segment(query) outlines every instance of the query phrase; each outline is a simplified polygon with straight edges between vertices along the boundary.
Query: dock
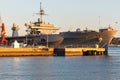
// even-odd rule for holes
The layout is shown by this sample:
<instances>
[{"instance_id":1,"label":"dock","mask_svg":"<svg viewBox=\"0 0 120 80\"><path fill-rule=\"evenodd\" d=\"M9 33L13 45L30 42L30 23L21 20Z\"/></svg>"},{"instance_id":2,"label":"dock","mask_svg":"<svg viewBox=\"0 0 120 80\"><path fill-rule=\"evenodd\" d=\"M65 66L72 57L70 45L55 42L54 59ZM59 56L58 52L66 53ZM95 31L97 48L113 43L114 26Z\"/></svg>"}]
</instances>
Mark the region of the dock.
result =
<instances>
[{"instance_id":1,"label":"dock","mask_svg":"<svg viewBox=\"0 0 120 80\"><path fill-rule=\"evenodd\" d=\"M0 48L0 56L52 56L53 54L53 48L45 49L47 48L40 49L42 48Z\"/></svg>"},{"instance_id":2,"label":"dock","mask_svg":"<svg viewBox=\"0 0 120 80\"><path fill-rule=\"evenodd\" d=\"M0 54L1 58L3 56L92 56L103 55L107 55L106 50L105 52L105 48L0 48Z\"/></svg>"},{"instance_id":3,"label":"dock","mask_svg":"<svg viewBox=\"0 0 120 80\"><path fill-rule=\"evenodd\" d=\"M106 55L106 53L105 48L55 48L54 51L54 55L59 56L91 56L102 55Z\"/></svg>"}]
</instances>

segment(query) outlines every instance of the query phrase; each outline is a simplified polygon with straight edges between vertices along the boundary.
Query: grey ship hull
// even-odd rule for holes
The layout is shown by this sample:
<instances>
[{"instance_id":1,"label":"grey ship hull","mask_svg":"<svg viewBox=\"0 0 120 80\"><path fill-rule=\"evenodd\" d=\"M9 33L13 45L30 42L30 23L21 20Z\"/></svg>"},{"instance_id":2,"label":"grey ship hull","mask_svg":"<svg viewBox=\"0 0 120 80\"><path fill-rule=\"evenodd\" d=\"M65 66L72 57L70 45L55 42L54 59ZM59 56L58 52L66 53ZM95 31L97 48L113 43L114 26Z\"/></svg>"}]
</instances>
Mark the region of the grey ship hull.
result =
<instances>
[{"instance_id":1,"label":"grey ship hull","mask_svg":"<svg viewBox=\"0 0 120 80\"><path fill-rule=\"evenodd\" d=\"M32 44L37 45L42 45L46 46L48 43L48 46L52 46L50 47L58 45L63 41L63 37L57 34L48 34L50 35L40 34L42 35L34 36L35 35L24 36L10 37L5 38L8 40L8 44L10 45L16 40L20 43L28 44L29 45L34 45Z\"/></svg>"},{"instance_id":2,"label":"grey ship hull","mask_svg":"<svg viewBox=\"0 0 120 80\"><path fill-rule=\"evenodd\" d=\"M68 31L70 32L61 32L60 35L64 37L64 39L62 43L60 44L63 45L65 47L95 47L96 45L96 44L100 46L98 47L105 48L106 48L107 51L108 46L110 43L113 37L116 33L117 31L110 28L111 29L102 29L97 32L98 31L89 31L85 30L85 31L72 32ZM98 39L103 39L101 41Z\"/></svg>"}]
</instances>

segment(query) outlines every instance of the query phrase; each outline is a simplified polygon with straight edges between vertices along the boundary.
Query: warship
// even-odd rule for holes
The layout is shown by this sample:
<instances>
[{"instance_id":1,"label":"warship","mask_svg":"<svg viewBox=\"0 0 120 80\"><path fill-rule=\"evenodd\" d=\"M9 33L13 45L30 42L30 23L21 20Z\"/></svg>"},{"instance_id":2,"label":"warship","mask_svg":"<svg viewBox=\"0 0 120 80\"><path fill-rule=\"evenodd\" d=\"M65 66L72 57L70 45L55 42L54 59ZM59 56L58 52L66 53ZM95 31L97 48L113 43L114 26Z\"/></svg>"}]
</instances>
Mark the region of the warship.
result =
<instances>
[{"instance_id":1,"label":"warship","mask_svg":"<svg viewBox=\"0 0 120 80\"><path fill-rule=\"evenodd\" d=\"M76 29L76 31L73 31L61 32L60 35L63 36L64 39L62 43L60 44L63 45L66 47L96 47L105 48L107 50L108 47L111 41L115 34L116 34L117 30L113 29L109 24L109 27L107 28L99 29L98 31L92 30L88 30L88 28L84 29L86 30L81 31L80 28Z\"/></svg>"},{"instance_id":2,"label":"warship","mask_svg":"<svg viewBox=\"0 0 120 80\"><path fill-rule=\"evenodd\" d=\"M26 29L27 27L26 32L28 33L24 36L19 36L18 33L19 28L14 22L12 29L13 33L12 31L12 37L6 37L6 38L8 41L8 45L12 45L10 44L12 43L16 40L20 43L22 43L30 45L37 45L50 46L54 46L59 44L63 41L63 37L61 35L57 34L55 34L56 31L60 29L60 28L54 26L53 24L49 23L45 23L43 20L43 16L46 15L44 11L41 6L41 2L40 5L40 11L39 13L35 13L41 17L37 19L39 20L36 22L31 22L31 20L29 24L27 23L25 23Z\"/></svg>"},{"instance_id":3,"label":"warship","mask_svg":"<svg viewBox=\"0 0 120 80\"><path fill-rule=\"evenodd\" d=\"M6 37L6 39L2 39L8 43L8 45L12 45L10 44L12 43L16 40L20 43L25 43L29 45L42 45L51 46L55 47L57 45L59 47L95 47L106 48L106 51L111 41L115 34L116 34L117 30L114 30L109 24L109 28L99 29L99 31L92 30L88 30L86 27L86 30L81 31L79 28L75 31L71 31L61 32L58 34L52 34L61 28L54 27L54 25L49 23L45 23L42 18L45 14L46 15L44 11L41 6L41 2L40 5L40 12L35 14L38 14L40 17L37 22L31 22L30 20L30 23L25 23L25 25L27 28L26 33L27 31L27 35L23 36L19 36L18 33L19 27L15 24L14 23L12 28L13 32L12 37ZM8 41L5 40L7 39Z\"/></svg>"}]
</instances>

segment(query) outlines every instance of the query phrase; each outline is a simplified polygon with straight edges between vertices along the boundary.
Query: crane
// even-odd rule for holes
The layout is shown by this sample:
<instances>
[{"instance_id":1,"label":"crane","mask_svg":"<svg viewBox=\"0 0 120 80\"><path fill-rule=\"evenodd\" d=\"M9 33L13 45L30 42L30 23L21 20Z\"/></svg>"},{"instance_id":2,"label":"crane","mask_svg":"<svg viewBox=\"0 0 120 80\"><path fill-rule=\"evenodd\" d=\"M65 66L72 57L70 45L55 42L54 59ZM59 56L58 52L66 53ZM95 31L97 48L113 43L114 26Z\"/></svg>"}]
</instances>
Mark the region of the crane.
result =
<instances>
[{"instance_id":1,"label":"crane","mask_svg":"<svg viewBox=\"0 0 120 80\"><path fill-rule=\"evenodd\" d=\"M8 41L5 37L6 32L5 31L5 26L3 22L1 28L2 28L1 33L1 42L2 44L6 44L6 47L8 45Z\"/></svg>"}]
</instances>

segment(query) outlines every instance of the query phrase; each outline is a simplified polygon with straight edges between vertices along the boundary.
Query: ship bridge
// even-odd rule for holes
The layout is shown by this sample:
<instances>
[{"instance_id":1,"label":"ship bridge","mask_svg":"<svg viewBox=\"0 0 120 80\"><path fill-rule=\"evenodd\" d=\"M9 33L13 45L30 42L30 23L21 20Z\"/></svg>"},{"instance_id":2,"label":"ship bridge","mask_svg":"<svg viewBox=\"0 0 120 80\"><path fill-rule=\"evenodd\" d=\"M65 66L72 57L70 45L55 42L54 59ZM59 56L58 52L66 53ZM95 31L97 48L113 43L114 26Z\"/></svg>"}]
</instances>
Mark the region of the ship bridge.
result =
<instances>
[{"instance_id":1,"label":"ship bridge","mask_svg":"<svg viewBox=\"0 0 120 80\"><path fill-rule=\"evenodd\" d=\"M33 22L32 24L31 20L29 24L26 23L25 26L29 28L28 29L27 32L29 29L29 33L32 34L37 34L35 33L40 34L50 34L54 33L58 30L61 29L56 27L52 24L49 23L45 24L47 23L43 22L43 19L42 19L44 15L46 15L44 11L41 6L41 2L40 5L40 12L39 13L35 13L37 14L41 17L37 19L39 20L37 22Z\"/></svg>"},{"instance_id":2,"label":"ship bridge","mask_svg":"<svg viewBox=\"0 0 120 80\"><path fill-rule=\"evenodd\" d=\"M38 32L42 34L50 34L54 33L61 28L54 27L54 25L49 23L47 24L43 23L39 25L30 25L31 30L33 31L33 30Z\"/></svg>"}]
</instances>

